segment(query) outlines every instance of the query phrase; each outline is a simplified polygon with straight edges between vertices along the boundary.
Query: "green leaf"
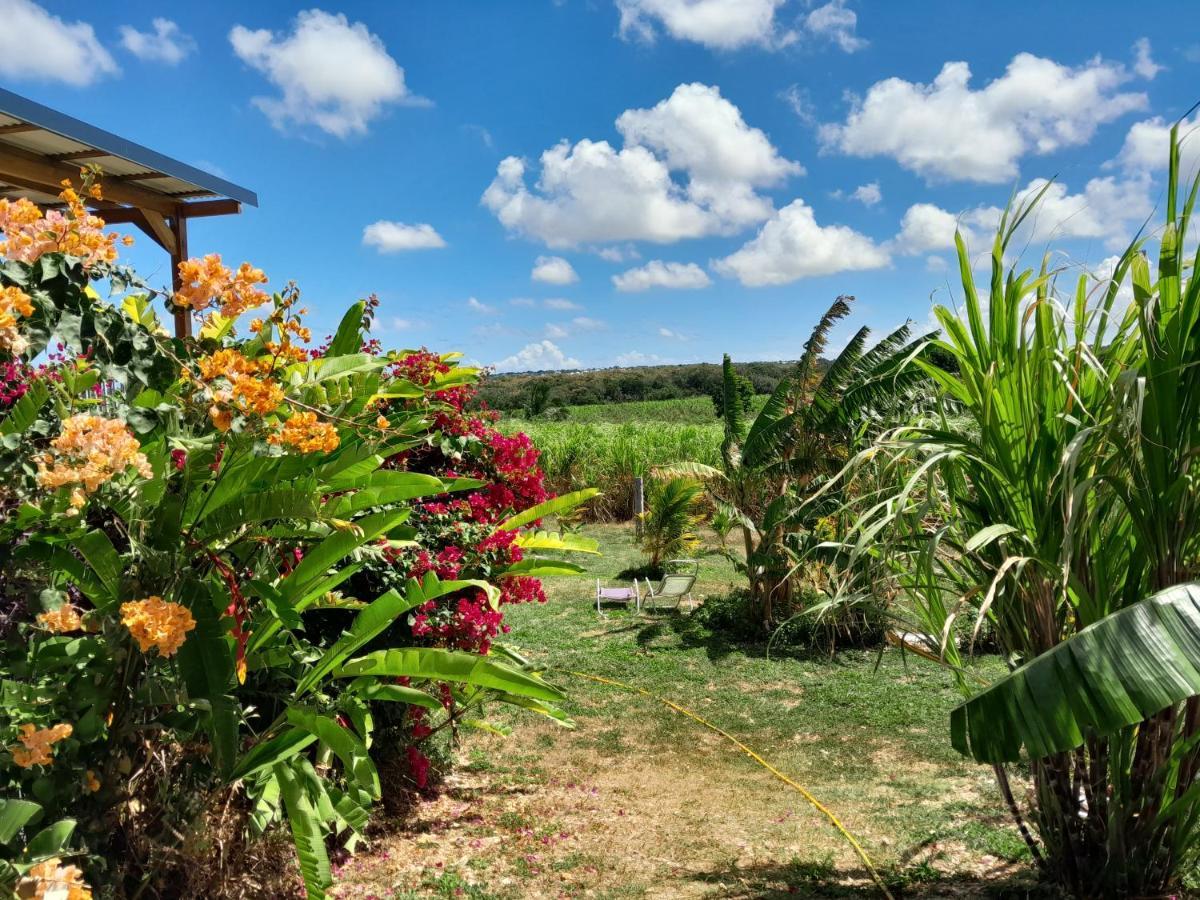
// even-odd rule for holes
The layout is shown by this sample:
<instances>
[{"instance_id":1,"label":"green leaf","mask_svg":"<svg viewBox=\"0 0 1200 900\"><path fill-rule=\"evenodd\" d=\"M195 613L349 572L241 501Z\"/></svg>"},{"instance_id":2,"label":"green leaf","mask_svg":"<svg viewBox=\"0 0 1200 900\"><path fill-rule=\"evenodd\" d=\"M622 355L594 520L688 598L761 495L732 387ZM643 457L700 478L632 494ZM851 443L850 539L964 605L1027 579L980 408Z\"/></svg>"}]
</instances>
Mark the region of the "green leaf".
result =
<instances>
[{"instance_id":1,"label":"green leaf","mask_svg":"<svg viewBox=\"0 0 1200 900\"><path fill-rule=\"evenodd\" d=\"M598 540L581 535L569 533L556 533L545 531L521 533L513 542L524 549L539 550L554 550L567 552L598 553Z\"/></svg>"},{"instance_id":2,"label":"green leaf","mask_svg":"<svg viewBox=\"0 0 1200 900\"><path fill-rule=\"evenodd\" d=\"M351 682L350 691L370 701L400 702L433 710L443 709L440 701L424 691L414 688L393 684L380 683L370 676Z\"/></svg>"},{"instance_id":3,"label":"green leaf","mask_svg":"<svg viewBox=\"0 0 1200 900\"><path fill-rule=\"evenodd\" d=\"M294 726L314 735L340 759L348 775L374 799L380 798L380 787L378 773L368 753L366 745L359 737L330 718L300 706L291 706L287 712L287 719Z\"/></svg>"},{"instance_id":4,"label":"green leaf","mask_svg":"<svg viewBox=\"0 0 1200 900\"><path fill-rule=\"evenodd\" d=\"M377 651L348 662L335 671L335 677L354 677L366 675L419 678L465 684L508 692L517 695L552 701L564 699L562 692L538 678L470 653L430 648L403 648Z\"/></svg>"},{"instance_id":5,"label":"green leaf","mask_svg":"<svg viewBox=\"0 0 1200 900\"><path fill-rule=\"evenodd\" d=\"M501 577L525 576L532 577L576 576L587 574L587 570L577 564L564 561L535 558L531 558L512 564L499 573Z\"/></svg>"},{"instance_id":6,"label":"green leaf","mask_svg":"<svg viewBox=\"0 0 1200 900\"><path fill-rule=\"evenodd\" d=\"M324 355L331 357L340 356L361 351L363 342L362 337L362 323L365 310L365 304L362 300L351 306L344 315L332 340Z\"/></svg>"},{"instance_id":7,"label":"green leaf","mask_svg":"<svg viewBox=\"0 0 1200 900\"><path fill-rule=\"evenodd\" d=\"M559 496L532 507L511 517L497 526L496 531L517 529L547 516L561 513L576 507L600 494L599 488L586 488Z\"/></svg>"},{"instance_id":8,"label":"green leaf","mask_svg":"<svg viewBox=\"0 0 1200 900\"><path fill-rule=\"evenodd\" d=\"M72 819L62 819L38 832L25 848L25 856L27 861L36 861L61 855L75 830L77 822Z\"/></svg>"},{"instance_id":9,"label":"green leaf","mask_svg":"<svg viewBox=\"0 0 1200 900\"><path fill-rule=\"evenodd\" d=\"M202 588L196 588L201 598L190 606L196 625L181 647L178 654L179 663L190 697L209 701L210 710L205 716L217 769L225 775L232 770L238 753L239 707L230 694L234 679L233 648L224 631L210 595Z\"/></svg>"},{"instance_id":10,"label":"green leaf","mask_svg":"<svg viewBox=\"0 0 1200 900\"><path fill-rule=\"evenodd\" d=\"M324 831L317 807L305 784L302 776L288 764L280 762L276 764L273 771L279 783L302 875L307 891L308 900L326 900L328 888L334 883L325 844Z\"/></svg>"},{"instance_id":11,"label":"green leaf","mask_svg":"<svg viewBox=\"0 0 1200 900\"><path fill-rule=\"evenodd\" d=\"M248 778L267 768L291 758L317 739L317 735L298 728L291 728L272 738L257 745L247 752L232 770L230 774L230 781Z\"/></svg>"},{"instance_id":12,"label":"green leaf","mask_svg":"<svg viewBox=\"0 0 1200 900\"><path fill-rule=\"evenodd\" d=\"M1017 762L1022 746L1033 759L1080 747L1088 734L1108 735L1124 727L1134 726L1167 707L1200 694L1200 582L1175 586L1105 617L1009 674L952 711L951 728L955 749L984 763Z\"/></svg>"},{"instance_id":13,"label":"green leaf","mask_svg":"<svg viewBox=\"0 0 1200 900\"><path fill-rule=\"evenodd\" d=\"M24 395L10 408L8 412L0 422L0 436L21 434L30 428L37 419L39 413L49 397L49 390L46 385L39 380L34 380Z\"/></svg>"},{"instance_id":14,"label":"green leaf","mask_svg":"<svg viewBox=\"0 0 1200 900\"><path fill-rule=\"evenodd\" d=\"M35 802L13 798L0 799L0 844L7 844L36 816L42 812L42 807Z\"/></svg>"},{"instance_id":15,"label":"green leaf","mask_svg":"<svg viewBox=\"0 0 1200 900\"><path fill-rule=\"evenodd\" d=\"M75 541L75 547L99 578L107 592L106 603L96 605L102 609L114 604L119 598L120 577L124 567L122 561L107 534L99 530L93 530Z\"/></svg>"}]
</instances>

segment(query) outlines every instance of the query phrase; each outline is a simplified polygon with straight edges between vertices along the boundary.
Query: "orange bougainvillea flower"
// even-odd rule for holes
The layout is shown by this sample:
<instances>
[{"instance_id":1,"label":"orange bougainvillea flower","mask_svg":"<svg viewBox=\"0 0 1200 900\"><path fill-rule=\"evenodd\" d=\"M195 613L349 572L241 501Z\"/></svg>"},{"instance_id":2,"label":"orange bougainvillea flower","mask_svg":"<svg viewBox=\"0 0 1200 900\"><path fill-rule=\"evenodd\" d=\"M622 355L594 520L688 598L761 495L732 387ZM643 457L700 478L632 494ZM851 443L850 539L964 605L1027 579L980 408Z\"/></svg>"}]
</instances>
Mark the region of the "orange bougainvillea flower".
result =
<instances>
[{"instance_id":1,"label":"orange bougainvillea flower","mask_svg":"<svg viewBox=\"0 0 1200 900\"><path fill-rule=\"evenodd\" d=\"M44 215L39 207L24 198L13 201L0 198L0 228L6 239L0 242L0 256L31 264L44 254L58 252L79 258L86 269L101 263L113 263L117 258L116 244L121 237L115 232L104 233L104 220L89 212L68 179L64 180L60 198L66 206L65 211L52 210Z\"/></svg>"},{"instance_id":2,"label":"orange bougainvillea flower","mask_svg":"<svg viewBox=\"0 0 1200 900\"><path fill-rule=\"evenodd\" d=\"M64 866L60 858L50 858L32 867L16 884L16 896L22 900L92 900L93 896L89 886L83 881L81 870L73 865Z\"/></svg>"},{"instance_id":3,"label":"orange bougainvillea flower","mask_svg":"<svg viewBox=\"0 0 1200 900\"><path fill-rule=\"evenodd\" d=\"M101 783L93 770L89 769L85 771L85 784L90 793L95 793L99 791L101 787Z\"/></svg>"},{"instance_id":4,"label":"orange bougainvillea flower","mask_svg":"<svg viewBox=\"0 0 1200 900\"><path fill-rule=\"evenodd\" d=\"M233 380L232 396L235 403L243 412L252 412L262 416L269 415L277 409L284 399L284 391L276 384L268 380L244 376L239 376Z\"/></svg>"},{"instance_id":5,"label":"orange bougainvillea flower","mask_svg":"<svg viewBox=\"0 0 1200 900\"><path fill-rule=\"evenodd\" d=\"M208 411L210 419L215 427L223 433L229 431L232 426L232 412L214 404L210 406Z\"/></svg>"},{"instance_id":6,"label":"orange bougainvillea flower","mask_svg":"<svg viewBox=\"0 0 1200 900\"><path fill-rule=\"evenodd\" d=\"M50 765L53 761L53 745L71 735L74 729L70 724L60 723L49 728L39 729L30 722L20 725L20 745L10 748L15 764L26 769L38 765Z\"/></svg>"},{"instance_id":7,"label":"orange bougainvillea flower","mask_svg":"<svg viewBox=\"0 0 1200 900\"><path fill-rule=\"evenodd\" d=\"M106 419L95 415L79 414L64 420L60 434L51 443L51 451L36 456L38 469L37 480L42 487L53 489L65 486L72 486L71 507L78 509L86 502L86 495L93 493L111 479L131 468L144 478L152 478L153 471L137 440L121 420Z\"/></svg>"},{"instance_id":8,"label":"orange bougainvillea flower","mask_svg":"<svg viewBox=\"0 0 1200 900\"><path fill-rule=\"evenodd\" d=\"M175 304L199 311L215 306L223 317L233 318L266 302L267 294L255 287L268 281L263 271L243 262L235 274L223 264L219 254L209 254L202 258L185 260L179 264L180 287L175 294Z\"/></svg>"},{"instance_id":9,"label":"orange bougainvillea flower","mask_svg":"<svg viewBox=\"0 0 1200 900\"><path fill-rule=\"evenodd\" d=\"M83 626L82 618L78 610L70 603L65 603L56 609L37 615L37 622L53 633L68 633L81 630Z\"/></svg>"},{"instance_id":10,"label":"orange bougainvillea flower","mask_svg":"<svg viewBox=\"0 0 1200 900\"><path fill-rule=\"evenodd\" d=\"M386 430L390 428L390 422L385 416L379 415L376 420L376 427L382 430Z\"/></svg>"},{"instance_id":11,"label":"orange bougainvillea flower","mask_svg":"<svg viewBox=\"0 0 1200 900\"><path fill-rule=\"evenodd\" d=\"M188 632L194 629L196 623L189 610L180 604L164 600L157 595L145 599L123 603L121 607L121 621L128 629L144 654L155 646L162 657L171 657L183 643Z\"/></svg>"},{"instance_id":12,"label":"orange bougainvillea flower","mask_svg":"<svg viewBox=\"0 0 1200 900\"><path fill-rule=\"evenodd\" d=\"M315 413L303 410L292 415L284 425L281 431L271 436L268 440L273 443L286 445L294 448L303 453L316 452L331 452L339 446L339 439L336 429L329 423L319 421Z\"/></svg>"},{"instance_id":13,"label":"orange bougainvillea flower","mask_svg":"<svg viewBox=\"0 0 1200 900\"><path fill-rule=\"evenodd\" d=\"M27 347L27 342L19 330L19 318L33 315L34 311L30 298L25 292L14 286L0 288L0 349L6 350L14 356L20 355Z\"/></svg>"}]
</instances>

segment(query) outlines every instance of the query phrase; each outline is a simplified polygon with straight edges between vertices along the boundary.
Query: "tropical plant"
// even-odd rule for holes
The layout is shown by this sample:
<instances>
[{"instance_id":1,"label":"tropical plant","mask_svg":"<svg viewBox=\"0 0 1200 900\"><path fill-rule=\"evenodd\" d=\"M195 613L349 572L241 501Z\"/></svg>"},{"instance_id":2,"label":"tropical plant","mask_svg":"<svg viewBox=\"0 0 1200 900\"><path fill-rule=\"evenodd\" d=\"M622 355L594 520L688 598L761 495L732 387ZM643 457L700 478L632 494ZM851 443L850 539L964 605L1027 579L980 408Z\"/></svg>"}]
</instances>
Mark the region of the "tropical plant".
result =
<instances>
[{"instance_id":1,"label":"tropical plant","mask_svg":"<svg viewBox=\"0 0 1200 900\"><path fill-rule=\"evenodd\" d=\"M942 306L935 310L946 336L936 346L954 359L951 367L917 361L961 414L889 433L877 448L907 473L902 488L862 516L855 552L882 554L896 569L927 642L926 653L952 666L968 699L951 717L951 739L958 750L993 766L1003 795L1040 868L1077 897L1165 896L1195 859L1200 837L1200 588L1200 495L1194 465L1200 445L1200 278L1183 253L1200 180L1180 195L1178 137L1172 130L1165 224L1157 236L1159 262L1153 275L1139 237L1100 283L1080 274L1065 305L1056 298L1056 272L1005 270L1006 254L1041 198L1041 193L1006 210L992 248L990 290L980 298L965 243L957 239L966 318ZM982 689L975 683L960 645L988 627L1010 663L1011 674ZM1026 759L1032 786L1024 809L1010 783L1010 766ZM1124 284L1133 288L1128 310L1117 306Z\"/></svg>"},{"instance_id":2,"label":"tropical plant","mask_svg":"<svg viewBox=\"0 0 1200 900\"><path fill-rule=\"evenodd\" d=\"M666 560L693 554L700 543L696 530L703 520L703 515L698 506L704 495L703 485L692 479L677 477L651 483L646 510L642 515L640 545L647 556L647 568L658 571Z\"/></svg>"},{"instance_id":3,"label":"tropical plant","mask_svg":"<svg viewBox=\"0 0 1200 900\"><path fill-rule=\"evenodd\" d=\"M82 875L114 892L209 895L214 867L194 865L214 823L245 840L285 822L292 835L309 897L324 897L331 882L328 846L356 842L380 793L370 704L383 701L443 712L426 685L447 684L460 711L496 700L553 716L561 693L517 656L375 641L404 616L444 596L473 591L498 604L497 579L571 572L568 562L509 561L480 577L402 577L376 595L350 593L351 580L369 560L412 544L411 501L481 489L482 480L405 471L400 453L449 438L436 425L442 401L411 410L406 401L443 394L475 379L473 370L450 367L419 385L395 372L405 353L364 353L368 303L352 306L328 346L310 351L295 287L270 297L258 287L267 277L247 264L232 272L215 256L185 261L173 303L206 315L197 341L170 340L162 330L145 294L122 295L138 281L116 265L116 240L68 186L61 195L67 212L45 214L27 201L0 203L0 353L8 364L0 425L0 674L3 680L0 834L0 887L35 896L69 880L73 898L91 896ZM520 534L539 518L586 499L586 495L548 500L488 526L507 540L555 550L574 549L544 533ZM347 610L346 626L329 640L305 627L316 611ZM265 309L242 340L233 331L240 314ZM57 341L56 361L39 371L27 364ZM107 282L119 296L105 303L92 286Z\"/></svg>"},{"instance_id":4,"label":"tropical plant","mask_svg":"<svg viewBox=\"0 0 1200 900\"><path fill-rule=\"evenodd\" d=\"M852 443L867 417L883 415L907 401L910 388L925 376L903 363L920 348L906 323L868 349L869 328L861 327L822 373L821 359L832 327L849 313L852 297L840 296L818 321L791 376L782 379L759 413L747 424L740 401L726 402L720 468L694 463L664 467L667 472L704 478L716 503L727 507L737 517L742 540L752 608L759 627L765 631L794 612L793 593L797 556L788 546L788 539L802 529L811 509L804 501L823 478L839 470L850 455ZM736 373L728 354L723 361L726 398L737 398Z\"/></svg>"}]
</instances>

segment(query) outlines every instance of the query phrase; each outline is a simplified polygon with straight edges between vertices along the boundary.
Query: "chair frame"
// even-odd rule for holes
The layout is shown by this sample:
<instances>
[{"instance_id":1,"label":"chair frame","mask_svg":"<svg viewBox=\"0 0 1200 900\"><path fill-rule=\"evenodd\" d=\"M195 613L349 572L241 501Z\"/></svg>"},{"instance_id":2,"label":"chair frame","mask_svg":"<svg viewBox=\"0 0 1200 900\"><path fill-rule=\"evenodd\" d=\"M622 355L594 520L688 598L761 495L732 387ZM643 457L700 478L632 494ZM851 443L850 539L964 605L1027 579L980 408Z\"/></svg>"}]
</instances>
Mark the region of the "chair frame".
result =
<instances>
[{"instance_id":1,"label":"chair frame","mask_svg":"<svg viewBox=\"0 0 1200 900\"><path fill-rule=\"evenodd\" d=\"M663 596L662 591L668 578L686 578L690 579L686 589L668 596L675 598L674 608L678 610L684 597L688 598L690 607L695 609L695 602L693 592L699 569L699 561L690 559L675 559L667 561L666 566L668 570L660 580L657 591L651 581L646 578L647 605L652 605L656 612L659 608L659 598ZM671 567L677 568L690 567L691 572L670 572Z\"/></svg>"},{"instance_id":2,"label":"chair frame","mask_svg":"<svg viewBox=\"0 0 1200 900\"><path fill-rule=\"evenodd\" d=\"M596 580L596 607L598 615L602 617L608 617L601 609L602 594L603 589L601 585L601 581L598 577ZM634 579L632 589L634 595L633 599L635 604L635 612L640 613L642 602L642 596L636 579ZM624 602L628 604L629 600L627 597Z\"/></svg>"}]
</instances>

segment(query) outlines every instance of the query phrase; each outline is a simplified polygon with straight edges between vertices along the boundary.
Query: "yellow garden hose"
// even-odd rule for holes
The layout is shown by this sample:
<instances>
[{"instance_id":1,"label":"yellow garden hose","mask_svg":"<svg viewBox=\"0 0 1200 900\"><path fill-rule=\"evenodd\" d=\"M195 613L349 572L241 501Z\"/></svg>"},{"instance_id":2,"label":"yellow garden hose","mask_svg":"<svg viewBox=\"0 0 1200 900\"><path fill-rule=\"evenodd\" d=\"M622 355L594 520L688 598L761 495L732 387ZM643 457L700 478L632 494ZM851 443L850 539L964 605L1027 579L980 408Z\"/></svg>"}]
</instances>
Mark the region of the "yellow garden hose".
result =
<instances>
[{"instance_id":1,"label":"yellow garden hose","mask_svg":"<svg viewBox=\"0 0 1200 900\"><path fill-rule=\"evenodd\" d=\"M872 863L865 850L834 814L801 785L776 768L748 746L728 732L693 712L666 698L656 695L648 690L611 679L578 671L569 671L570 675L646 696L663 704L725 738L778 779L801 794L810 805L829 820L834 827L849 843L861 859L883 895L890 900L894 899Z\"/></svg>"}]
</instances>

